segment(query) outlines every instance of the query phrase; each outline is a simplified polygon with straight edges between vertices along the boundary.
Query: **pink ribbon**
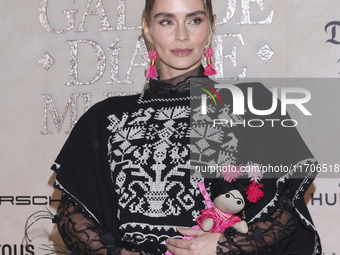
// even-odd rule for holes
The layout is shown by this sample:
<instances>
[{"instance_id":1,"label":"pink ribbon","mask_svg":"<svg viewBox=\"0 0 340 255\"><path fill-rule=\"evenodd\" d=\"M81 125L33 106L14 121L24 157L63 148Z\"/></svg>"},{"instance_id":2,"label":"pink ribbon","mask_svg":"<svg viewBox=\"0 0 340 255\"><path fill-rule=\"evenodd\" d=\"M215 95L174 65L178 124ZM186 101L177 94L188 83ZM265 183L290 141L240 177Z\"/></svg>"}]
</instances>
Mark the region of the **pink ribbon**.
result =
<instances>
[{"instance_id":1,"label":"pink ribbon","mask_svg":"<svg viewBox=\"0 0 340 255\"><path fill-rule=\"evenodd\" d=\"M204 181L200 181L202 182L198 182L198 186L206 202L207 208L212 208L213 206L211 199L207 191L206 190L204 183Z\"/></svg>"}]
</instances>

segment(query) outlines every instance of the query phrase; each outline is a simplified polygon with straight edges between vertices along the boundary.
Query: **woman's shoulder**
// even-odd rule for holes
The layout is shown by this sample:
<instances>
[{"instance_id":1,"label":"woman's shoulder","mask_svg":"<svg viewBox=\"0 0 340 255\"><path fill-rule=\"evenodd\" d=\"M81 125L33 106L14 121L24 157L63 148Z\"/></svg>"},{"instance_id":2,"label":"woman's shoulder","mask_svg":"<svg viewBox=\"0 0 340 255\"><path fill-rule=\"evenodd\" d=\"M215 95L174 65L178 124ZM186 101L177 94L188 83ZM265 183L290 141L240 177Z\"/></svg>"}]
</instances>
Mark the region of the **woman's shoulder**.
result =
<instances>
[{"instance_id":1,"label":"woman's shoulder","mask_svg":"<svg viewBox=\"0 0 340 255\"><path fill-rule=\"evenodd\" d=\"M80 123L96 123L101 122L103 118L105 119L112 115L118 116L123 114L127 112L132 112L139 108L138 103L139 98L140 98L142 93L136 93L132 94L127 94L109 95L109 97L92 105L77 121L78 127Z\"/></svg>"},{"instance_id":2,"label":"woman's shoulder","mask_svg":"<svg viewBox=\"0 0 340 255\"><path fill-rule=\"evenodd\" d=\"M123 111L121 112L133 110L137 107L139 98L140 98L143 93L144 92L137 92L135 93L116 93L108 94L108 98L105 99L93 105L90 109L93 112L111 112L113 111L118 112Z\"/></svg>"},{"instance_id":3,"label":"woman's shoulder","mask_svg":"<svg viewBox=\"0 0 340 255\"><path fill-rule=\"evenodd\" d=\"M133 103L137 103L138 100L144 92L129 92L123 93L119 92L117 93L109 93L107 98L101 101L94 105L94 106L99 107L105 107L113 105L118 105L121 107L125 107L135 104Z\"/></svg>"}]
</instances>

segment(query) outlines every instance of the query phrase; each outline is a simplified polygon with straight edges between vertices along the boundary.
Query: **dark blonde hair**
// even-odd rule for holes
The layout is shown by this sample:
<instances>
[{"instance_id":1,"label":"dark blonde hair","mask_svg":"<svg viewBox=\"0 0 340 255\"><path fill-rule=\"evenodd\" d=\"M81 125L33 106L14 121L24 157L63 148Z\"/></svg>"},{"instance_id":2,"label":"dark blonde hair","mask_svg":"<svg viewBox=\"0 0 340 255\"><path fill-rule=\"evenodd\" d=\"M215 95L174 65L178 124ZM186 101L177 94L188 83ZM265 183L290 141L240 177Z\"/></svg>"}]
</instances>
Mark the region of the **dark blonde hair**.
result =
<instances>
[{"instance_id":1,"label":"dark blonde hair","mask_svg":"<svg viewBox=\"0 0 340 255\"><path fill-rule=\"evenodd\" d=\"M213 34L214 30L213 25L214 21L214 17L213 12L211 0L202 0L204 7L205 10L209 21L211 33L212 32ZM156 0L146 0L145 2L144 17L148 26L150 26L151 18L151 12L154 4ZM182 0L184 1L186 0Z\"/></svg>"}]
</instances>

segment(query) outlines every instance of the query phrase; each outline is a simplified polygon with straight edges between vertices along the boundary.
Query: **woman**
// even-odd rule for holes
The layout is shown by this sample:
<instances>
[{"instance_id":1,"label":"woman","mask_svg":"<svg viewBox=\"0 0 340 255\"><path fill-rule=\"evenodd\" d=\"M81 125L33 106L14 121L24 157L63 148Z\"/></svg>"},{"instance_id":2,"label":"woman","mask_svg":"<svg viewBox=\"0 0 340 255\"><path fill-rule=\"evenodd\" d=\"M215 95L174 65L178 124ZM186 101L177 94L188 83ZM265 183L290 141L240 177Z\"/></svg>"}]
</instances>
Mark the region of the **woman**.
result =
<instances>
[{"instance_id":1,"label":"woman","mask_svg":"<svg viewBox=\"0 0 340 255\"><path fill-rule=\"evenodd\" d=\"M290 176L284 175L270 179L263 179L265 198L246 212L249 228L248 234L240 234L229 228L223 234L183 228L195 225L195 219L205 207L204 201L197 187L197 182L203 179L202 175L190 173L190 160L207 165L212 159L206 159L200 154L200 160L196 160L197 153L190 154L190 142L199 144L201 137L191 134L198 127L212 128L210 123L196 115L189 116L200 105L190 95L190 86L200 80L212 84L211 80L207 80L201 62L202 54L208 53L215 22L210 0L146 0L145 15L143 22L145 36L157 52L160 66L159 78L150 80L150 88L139 95L123 98L110 98L93 106L78 122L57 158L53 169L57 174L55 186L63 191L62 200L54 219L68 250L76 254L164 254L167 249L174 254L278 254L286 252L310 252L302 254L320 254L317 233L310 224L311 220L303 200L303 192L310 184L310 178L288 180ZM279 129L252 129L232 126L228 131L218 127L223 141L218 152L226 162L246 163L250 161L267 164L275 164L305 162L312 157L294 128L289 131ZM254 98L263 98L260 108L268 109L266 98L272 99L269 92L257 83L248 86L261 88ZM191 240L181 240L182 235L196 236ZM207 59L209 72L213 72L209 54ZM222 92L221 97L229 100L230 94ZM157 55L152 50L150 57L154 61ZM148 74L152 77L157 76L152 69ZM224 113L228 108L224 107L219 111ZM211 108L208 112L213 115L215 110ZM246 94L245 86L239 86ZM243 119L254 117L248 114ZM214 162L221 160L218 155ZM211 181L205 179L206 186ZM288 134L284 139L281 134Z\"/></svg>"}]
</instances>

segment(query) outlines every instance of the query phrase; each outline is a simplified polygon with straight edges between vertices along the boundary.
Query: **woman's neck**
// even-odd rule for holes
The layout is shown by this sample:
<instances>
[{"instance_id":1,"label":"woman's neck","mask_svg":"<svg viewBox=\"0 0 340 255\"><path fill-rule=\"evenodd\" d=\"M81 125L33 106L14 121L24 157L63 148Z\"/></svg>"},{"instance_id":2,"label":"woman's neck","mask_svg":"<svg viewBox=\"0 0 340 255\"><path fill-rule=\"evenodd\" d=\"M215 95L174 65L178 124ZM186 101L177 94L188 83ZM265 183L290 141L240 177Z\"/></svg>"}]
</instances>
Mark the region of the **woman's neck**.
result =
<instances>
[{"instance_id":1,"label":"woman's neck","mask_svg":"<svg viewBox=\"0 0 340 255\"><path fill-rule=\"evenodd\" d=\"M204 75L204 69L201 64L193 69L186 69L186 71L182 73L181 74L168 79L163 79L162 72L160 72L160 77L159 82L165 84L163 83L171 84L175 85L185 81L188 77L200 77Z\"/></svg>"},{"instance_id":2,"label":"woman's neck","mask_svg":"<svg viewBox=\"0 0 340 255\"><path fill-rule=\"evenodd\" d=\"M166 94L179 93L190 90L190 79L192 78L197 79L195 78L205 77L204 74L204 69L202 65L200 65L195 69L170 79L165 80L151 79L150 82L150 91L154 94Z\"/></svg>"},{"instance_id":3,"label":"woman's neck","mask_svg":"<svg viewBox=\"0 0 340 255\"><path fill-rule=\"evenodd\" d=\"M181 76L197 69L201 66L201 62L199 62L187 69L176 69L165 64L161 62L160 65L161 70L160 73L160 81L164 81L173 79L173 78Z\"/></svg>"}]
</instances>

